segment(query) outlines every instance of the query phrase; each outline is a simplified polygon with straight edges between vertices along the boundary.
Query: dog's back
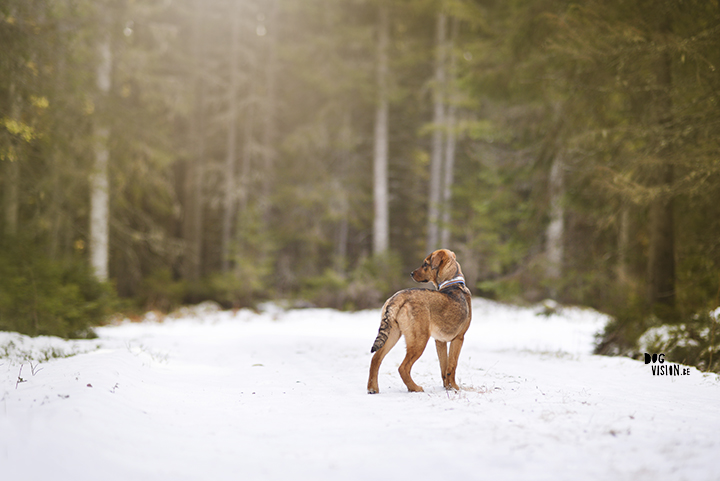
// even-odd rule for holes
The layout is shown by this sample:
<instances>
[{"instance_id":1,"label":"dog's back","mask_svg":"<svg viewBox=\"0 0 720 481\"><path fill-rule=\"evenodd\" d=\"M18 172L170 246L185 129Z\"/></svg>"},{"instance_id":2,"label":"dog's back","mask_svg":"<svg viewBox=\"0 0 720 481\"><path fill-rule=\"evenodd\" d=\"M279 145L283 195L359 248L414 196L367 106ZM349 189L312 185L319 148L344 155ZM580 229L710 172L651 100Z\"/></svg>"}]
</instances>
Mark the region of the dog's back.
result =
<instances>
[{"instance_id":1,"label":"dog's back","mask_svg":"<svg viewBox=\"0 0 720 481\"><path fill-rule=\"evenodd\" d=\"M470 314L470 292L463 284L444 291L438 291L422 288L410 288L399 291L387 300L381 310L381 321L377 336L371 348L371 354L384 346L390 333L393 328L400 330L400 334L404 334L407 329L403 329L404 322L398 322L398 315L409 303L413 309L426 309L430 337L448 342L457 335L457 328L463 324ZM411 323L419 321L415 316L411 316Z\"/></svg>"}]
</instances>

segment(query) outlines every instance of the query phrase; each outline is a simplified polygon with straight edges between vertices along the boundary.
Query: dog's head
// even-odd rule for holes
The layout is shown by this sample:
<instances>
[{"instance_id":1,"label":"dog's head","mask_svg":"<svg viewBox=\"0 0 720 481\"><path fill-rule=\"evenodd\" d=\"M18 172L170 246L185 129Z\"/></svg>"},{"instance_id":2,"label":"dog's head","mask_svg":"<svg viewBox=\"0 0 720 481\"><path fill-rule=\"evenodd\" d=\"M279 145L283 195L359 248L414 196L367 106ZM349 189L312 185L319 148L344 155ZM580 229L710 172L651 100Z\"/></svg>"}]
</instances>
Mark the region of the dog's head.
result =
<instances>
[{"instance_id":1,"label":"dog's head","mask_svg":"<svg viewBox=\"0 0 720 481\"><path fill-rule=\"evenodd\" d=\"M412 278L417 282L432 282L436 288L443 282L462 274L459 264L457 263L455 254L451 251L446 249L441 249L435 251L425 258L422 265L411 273Z\"/></svg>"}]
</instances>

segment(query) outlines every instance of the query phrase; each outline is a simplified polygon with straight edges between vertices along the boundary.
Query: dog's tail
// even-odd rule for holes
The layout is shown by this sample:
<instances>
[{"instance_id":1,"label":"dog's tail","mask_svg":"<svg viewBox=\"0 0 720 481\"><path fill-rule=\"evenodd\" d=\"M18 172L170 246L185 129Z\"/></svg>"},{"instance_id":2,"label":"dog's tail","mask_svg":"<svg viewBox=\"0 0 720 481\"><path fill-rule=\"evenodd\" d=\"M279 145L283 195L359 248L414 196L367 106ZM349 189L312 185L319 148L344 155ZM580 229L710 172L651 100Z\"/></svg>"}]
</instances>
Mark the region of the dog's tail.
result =
<instances>
[{"instance_id":1,"label":"dog's tail","mask_svg":"<svg viewBox=\"0 0 720 481\"><path fill-rule=\"evenodd\" d=\"M393 300L395 300L392 298L387 301L383 307L380 327L376 338L371 349L371 354L383 347L392 328L392 323L395 323L394 317L396 310Z\"/></svg>"}]
</instances>

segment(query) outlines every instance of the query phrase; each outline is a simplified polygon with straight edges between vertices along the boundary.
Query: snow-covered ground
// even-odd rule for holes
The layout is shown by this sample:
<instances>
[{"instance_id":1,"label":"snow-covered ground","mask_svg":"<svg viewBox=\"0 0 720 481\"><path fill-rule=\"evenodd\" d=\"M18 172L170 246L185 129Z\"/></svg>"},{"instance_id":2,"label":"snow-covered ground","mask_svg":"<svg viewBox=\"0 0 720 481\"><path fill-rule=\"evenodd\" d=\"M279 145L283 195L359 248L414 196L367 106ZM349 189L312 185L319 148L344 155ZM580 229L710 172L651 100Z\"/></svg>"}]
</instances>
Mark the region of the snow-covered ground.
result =
<instances>
[{"instance_id":1,"label":"snow-covered ground","mask_svg":"<svg viewBox=\"0 0 720 481\"><path fill-rule=\"evenodd\" d=\"M370 351L379 323L379 310L348 313L322 309L285 310L269 305L262 313L189 310L181 317L137 323L125 322L99 329L99 340L68 342L51 338L32 338L0 332L0 480L366 480L370 479L537 480L720 480L720 380L691 368L686 376L653 376L650 365L628 359L591 356L593 334L603 326L605 318L594 312L568 308L548 317L536 315L540 309L522 309L476 299L473 322L461 355L457 377L464 390L449 393L442 388L433 341L413 370L414 380L426 389L424 393L408 393L396 372L405 350L400 342L382 364L379 395L365 394Z\"/></svg>"}]
</instances>

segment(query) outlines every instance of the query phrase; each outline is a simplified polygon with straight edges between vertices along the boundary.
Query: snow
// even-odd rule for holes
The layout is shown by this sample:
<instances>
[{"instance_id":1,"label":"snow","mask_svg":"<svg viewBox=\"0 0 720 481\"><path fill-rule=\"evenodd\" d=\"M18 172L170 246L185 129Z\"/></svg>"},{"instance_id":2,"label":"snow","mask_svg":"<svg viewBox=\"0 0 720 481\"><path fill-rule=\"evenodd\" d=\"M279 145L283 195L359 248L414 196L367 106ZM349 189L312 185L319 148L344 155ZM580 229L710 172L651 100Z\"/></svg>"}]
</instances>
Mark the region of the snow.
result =
<instances>
[{"instance_id":1,"label":"snow","mask_svg":"<svg viewBox=\"0 0 720 481\"><path fill-rule=\"evenodd\" d=\"M462 391L444 391L432 342L413 370L414 379L426 392L408 394L397 372L405 348L401 342L387 357L380 370L380 394L369 395L365 392L372 343L379 327L379 310L346 313L324 309L285 310L268 304L260 313L219 311L207 306L165 318L148 316L142 323L125 321L98 329L99 340L67 341L0 332L0 474L7 480L328 480L405 479L594 480L720 480L717 454L720 450L720 379L690 368L687 376L653 376L649 365L629 359L591 356L593 337L608 319L595 311L572 308L519 308L476 299L473 306L473 322L462 351L457 375Z\"/></svg>"}]
</instances>

